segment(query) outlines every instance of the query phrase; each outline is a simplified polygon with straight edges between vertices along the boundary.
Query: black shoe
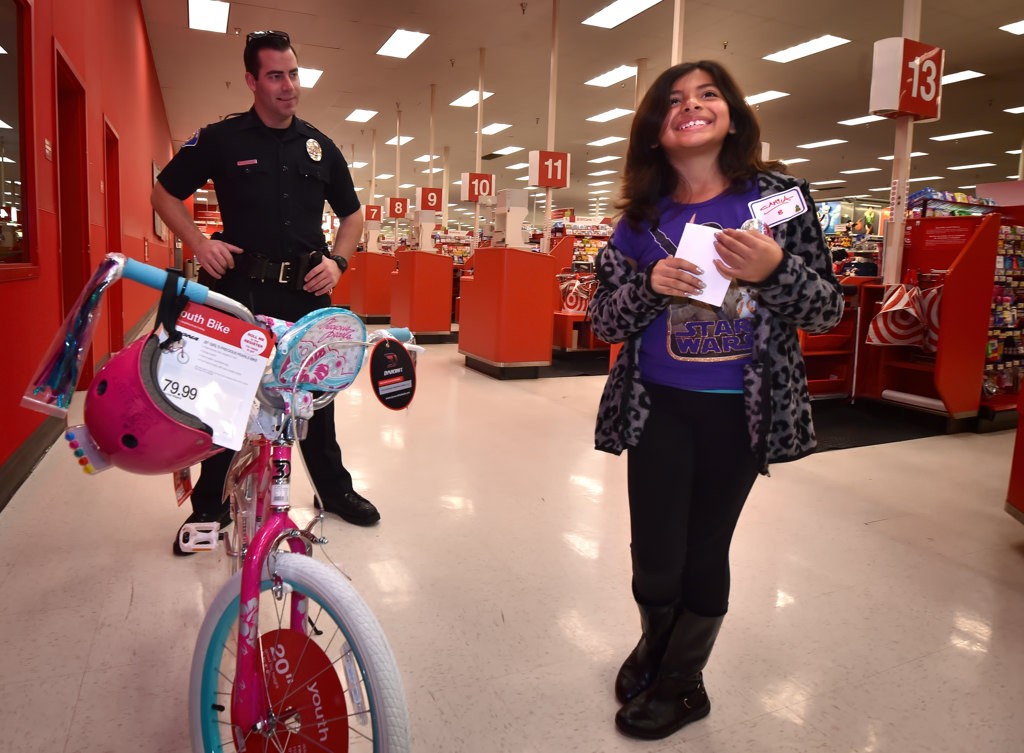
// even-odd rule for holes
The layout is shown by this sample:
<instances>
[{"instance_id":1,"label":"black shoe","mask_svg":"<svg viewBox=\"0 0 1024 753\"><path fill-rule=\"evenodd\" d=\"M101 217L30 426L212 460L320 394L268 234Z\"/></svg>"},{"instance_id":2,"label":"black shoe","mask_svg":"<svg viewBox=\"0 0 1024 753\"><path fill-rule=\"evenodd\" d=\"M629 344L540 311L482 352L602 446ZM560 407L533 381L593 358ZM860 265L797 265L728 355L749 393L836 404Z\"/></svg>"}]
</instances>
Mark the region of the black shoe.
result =
<instances>
[{"instance_id":1,"label":"black shoe","mask_svg":"<svg viewBox=\"0 0 1024 753\"><path fill-rule=\"evenodd\" d=\"M230 525L232 521L229 508L226 506L219 512L194 512L190 515L179 529L178 533L175 537L173 544L173 554L176 556L188 556L194 554L194 552L181 550L179 541L181 530L185 524L194 523L202 523L219 522L221 531L224 531Z\"/></svg>"},{"instance_id":2,"label":"black shoe","mask_svg":"<svg viewBox=\"0 0 1024 753\"><path fill-rule=\"evenodd\" d=\"M616 727L623 734L630 737L649 740L663 739L675 733L688 724L704 718L710 713L710 703L700 675L691 679L690 688L684 689L670 681L655 680L654 684L621 708L615 718Z\"/></svg>"},{"instance_id":3,"label":"black shoe","mask_svg":"<svg viewBox=\"0 0 1024 753\"><path fill-rule=\"evenodd\" d=\"M380 519L380 514L373 504L354 490L350 490L335 498L322 500L325 511L335 514L351 524L362 526L370 526L376 524Z\"/></svg>"},{"instance_id":4,"label":"black shoe","mask_svg":"<svg viewBox=\"0 0 1024 753\"><path fill-rule=\"evenodd\" d=\"M639 642L620 669L615 680L615 695L620 703L625 704L650 687L660 667L676 618L676 605L655 606L638 603L641 619L642 635Z\"/></svg>"}]
</instances>

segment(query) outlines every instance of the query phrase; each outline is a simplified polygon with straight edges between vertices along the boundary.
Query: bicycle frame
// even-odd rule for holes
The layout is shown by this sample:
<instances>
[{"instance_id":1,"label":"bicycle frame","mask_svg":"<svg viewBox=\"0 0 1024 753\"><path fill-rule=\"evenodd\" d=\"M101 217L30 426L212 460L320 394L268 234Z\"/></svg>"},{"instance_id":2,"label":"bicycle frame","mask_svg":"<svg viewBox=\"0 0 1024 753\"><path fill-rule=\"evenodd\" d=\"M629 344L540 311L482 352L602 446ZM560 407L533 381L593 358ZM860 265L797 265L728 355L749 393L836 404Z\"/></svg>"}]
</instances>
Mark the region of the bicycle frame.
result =
<instances>
[{"instance_id":1,"label":"bicycle frame","mask_svg":"<svg viewBox=\"0 0 1024 753\"><path fill-rule=\"evenodd\" d=\"M245 735L252 730L258 730L267 720L262 718L263 702L267 695L266 680L259 655L259 628L257 621L260 590L266 560L284 538L293 552L309 554L311 549L288 514L290 507L291 441L273 442L260 437L259 455L243 471L242 475L257 475L257 516L267 501L270 505L269 515L259 526L244 553L240 594L238 653L236 659L236 683L248 691L232 694L232 718L238 742L241 748ZM293 594L290 608L292 629L305 635L306 624L304 598ZM263 499L262 476L266 472L268 459L274 467L269 500Z\"/></svg>"}]
</instances>

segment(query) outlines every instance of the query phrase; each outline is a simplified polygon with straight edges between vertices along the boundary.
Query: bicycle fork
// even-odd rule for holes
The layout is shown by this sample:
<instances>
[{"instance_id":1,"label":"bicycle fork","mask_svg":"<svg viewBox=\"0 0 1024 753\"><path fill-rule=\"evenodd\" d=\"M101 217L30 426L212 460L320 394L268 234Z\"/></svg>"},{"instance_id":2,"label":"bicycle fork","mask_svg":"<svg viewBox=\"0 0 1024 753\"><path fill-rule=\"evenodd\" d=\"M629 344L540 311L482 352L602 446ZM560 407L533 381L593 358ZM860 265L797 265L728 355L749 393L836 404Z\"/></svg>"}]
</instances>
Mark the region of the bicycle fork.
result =
<instances>
[{"instance_id":1,"label":"bicycle fork","mask_svg":"<svg viewBox=\"0 0 1024 753\"><path fill-rule=\"evenodd\" d=\"M258 620L263 569L281 536L296 527L289 517L291 464L291 443L286 441L273 442L271 457L270 513L251 541L242 568L239 608L238 642L235 691L232 698L232 727L240 750L244 750L244 739L252 732L273 734L278 722L268 704L267 679L264 662L274 665L274 656L260 657L260 636ZM292 593L290 600L290 630L306 635L306 600L302 595ZM308 553L304 540L287 536L290 549L298 553ZM275 580L273 585L275 598L282 598L281 583ZM268 576L275 579L275 574L271 571Z\"/></svg>"}]
</instances>

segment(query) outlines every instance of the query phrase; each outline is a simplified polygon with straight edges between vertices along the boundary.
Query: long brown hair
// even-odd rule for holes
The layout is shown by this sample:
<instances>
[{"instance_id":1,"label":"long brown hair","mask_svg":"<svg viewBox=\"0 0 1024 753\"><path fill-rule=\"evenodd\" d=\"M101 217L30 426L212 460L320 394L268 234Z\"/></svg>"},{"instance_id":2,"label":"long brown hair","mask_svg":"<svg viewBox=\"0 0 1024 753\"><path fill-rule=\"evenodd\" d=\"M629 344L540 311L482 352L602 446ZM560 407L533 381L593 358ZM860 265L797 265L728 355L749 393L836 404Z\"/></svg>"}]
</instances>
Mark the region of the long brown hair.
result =
<instances>
[{"instance_id":1,"label":"long brown hair","mask_svg":"<svg viewBox=\"0 0 1024 753\"><path fill-rule=\"evenodd\" d=\"M777 161L766 162L761 159L760 128L755 115L731 75L719 63L703 60L679 64L664 71L651 85L638 108L632 124L624 172L621 199L617 205L631 225L657 221L657 204L662 197L672 194L678 186L679 176L667 160L659 142L662 126L669 109L672 88L678 79L696 70L708 73L728 105L732 128L721 148L718 159L719 167L729 182L731 191L744 190L760 171L784 169Z\"/></svg>"}]
</instances>

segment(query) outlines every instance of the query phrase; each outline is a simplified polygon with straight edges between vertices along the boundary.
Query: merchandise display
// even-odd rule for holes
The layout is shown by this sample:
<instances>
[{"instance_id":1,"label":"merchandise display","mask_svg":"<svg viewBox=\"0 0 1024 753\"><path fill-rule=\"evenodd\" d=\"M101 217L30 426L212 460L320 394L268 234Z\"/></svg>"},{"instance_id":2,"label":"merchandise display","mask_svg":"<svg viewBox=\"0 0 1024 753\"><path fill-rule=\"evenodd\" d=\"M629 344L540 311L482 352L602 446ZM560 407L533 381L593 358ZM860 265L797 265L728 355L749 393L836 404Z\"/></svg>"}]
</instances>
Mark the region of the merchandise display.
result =
<instances>
[{"instance_id":1,"label":"merchandise display","mask_svg":"<svg viewBox=\"0 0 1024 753\"><path fill-rule=\"evenodd\" d=\"M999 231L991 312L989 327L983 388L986 402L998 409L1014 410L1024 372L1024 345L1021 328L1024 323L1024 227L1013 225L1002 225Z\"/></svg>"}]
</instances>

